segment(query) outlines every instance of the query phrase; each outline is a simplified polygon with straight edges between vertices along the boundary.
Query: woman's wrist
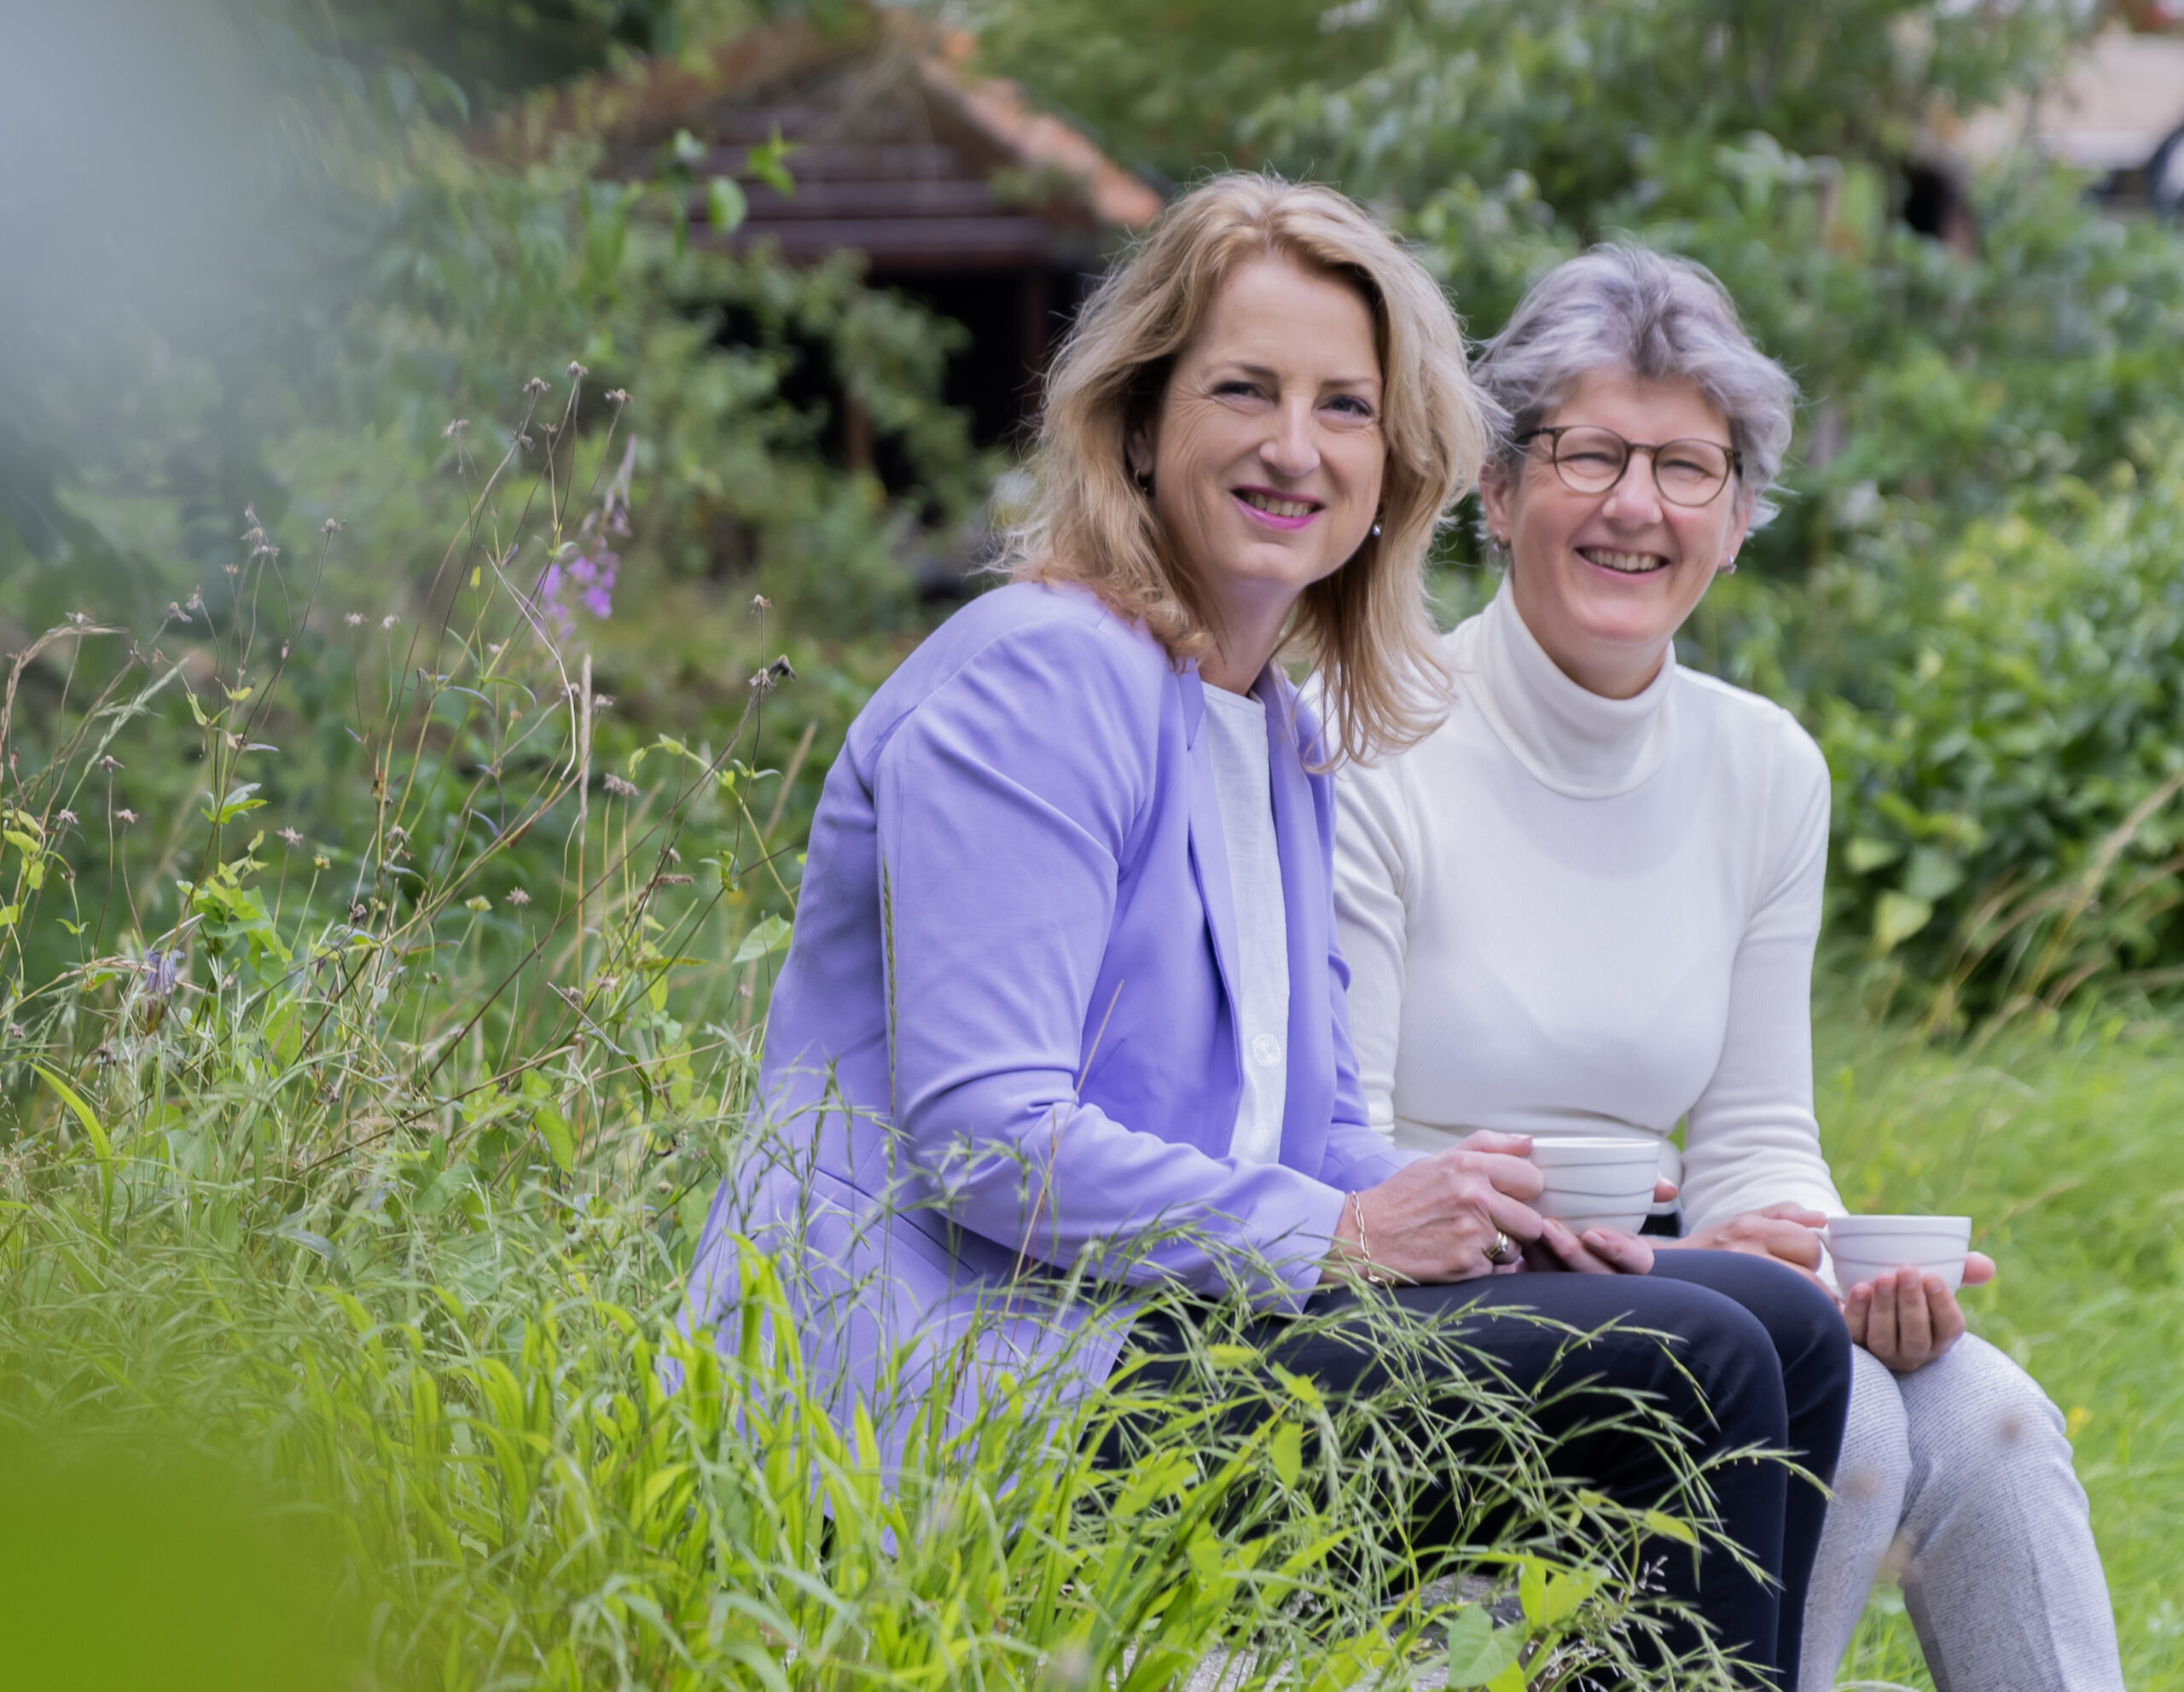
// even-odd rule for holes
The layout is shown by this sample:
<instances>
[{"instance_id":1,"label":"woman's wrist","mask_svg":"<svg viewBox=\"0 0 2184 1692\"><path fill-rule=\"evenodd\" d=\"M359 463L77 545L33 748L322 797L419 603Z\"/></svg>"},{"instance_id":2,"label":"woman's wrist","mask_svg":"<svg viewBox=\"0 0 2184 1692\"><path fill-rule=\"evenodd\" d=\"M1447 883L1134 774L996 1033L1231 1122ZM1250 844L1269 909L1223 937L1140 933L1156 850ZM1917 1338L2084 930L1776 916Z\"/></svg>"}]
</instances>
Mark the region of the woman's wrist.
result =
<instances>
[{"instance_id":1,"label":"woman's wrist","mask_svg":"<svg viewBox=\"0 0 2184 1692\"><path fill-rule=\"evenodd\" d=\"M1391 1277L1374 1261L1363 1194L1352 1190L1345 1195L1333 1236L1329 1270L1341 1276L1360 1278L1378 1286L1391 1285Z\"/></svg>"}]
</instances>

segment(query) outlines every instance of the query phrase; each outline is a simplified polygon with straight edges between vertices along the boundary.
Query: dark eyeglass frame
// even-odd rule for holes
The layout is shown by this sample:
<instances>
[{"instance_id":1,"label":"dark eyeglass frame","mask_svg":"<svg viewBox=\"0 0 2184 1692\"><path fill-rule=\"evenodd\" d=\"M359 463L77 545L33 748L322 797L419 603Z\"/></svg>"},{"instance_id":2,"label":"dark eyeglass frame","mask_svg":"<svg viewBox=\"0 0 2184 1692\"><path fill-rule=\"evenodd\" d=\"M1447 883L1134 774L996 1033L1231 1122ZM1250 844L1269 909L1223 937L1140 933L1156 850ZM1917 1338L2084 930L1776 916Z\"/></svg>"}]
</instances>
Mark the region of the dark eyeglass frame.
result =
<instances>
[{"instance_id":1,"label":"dark eyeglass frame","mask_svg":"<svg viewBox=\"0 0 2184 1692\"><path fill-rule=\"evenodd\" d=\"M1550 440L1550 459L1559 479L1571 491L1593 497L1603 496L1619 486L1636 453L1647 453L1656 490L1663 499L1682 509L1697 509L1711 503L1741 471L1742 451L1701 438L1682 437L1657 445L1629 441L1612 430L1599 425L1564 425L1537 427L1515 438L1519 444L1526 445L1543 435ZM1677 498L1662 484L1659 474L1659 453L1683 445L1698 445L1727 454L1728 471L1705 497L1695 502ZM1562 435L1580 430L1606 436L1619 442L1624 450L1622 465L1605 487L1581 488L1572 482L1559 456Z\"/></svg>"}]
</instances>

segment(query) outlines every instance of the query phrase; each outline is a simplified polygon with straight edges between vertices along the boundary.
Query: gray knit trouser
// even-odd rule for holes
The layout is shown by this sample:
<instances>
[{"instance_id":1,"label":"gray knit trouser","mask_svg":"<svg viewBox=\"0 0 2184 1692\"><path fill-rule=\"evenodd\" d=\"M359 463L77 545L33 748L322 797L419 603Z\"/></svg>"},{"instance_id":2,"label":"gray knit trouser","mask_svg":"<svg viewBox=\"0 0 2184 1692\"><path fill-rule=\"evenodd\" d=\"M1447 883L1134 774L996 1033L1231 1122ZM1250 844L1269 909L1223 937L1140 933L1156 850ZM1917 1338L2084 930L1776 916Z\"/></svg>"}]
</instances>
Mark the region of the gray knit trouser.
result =
<instances>
[{"instance_id":1,"label":"gray knit trouser","mask_svg":"<svg viewBox=\"0 0 2184 1692\"><path fill-rule=\"evenodd\" d=\"M1966 1334L1938 1360L1908 1375L1895 1375L1862 1347L1856 1349L1849 1423L1807 1604L1798 1692L1827 1692L1883 1561L1896 1571L1937 1692L2123 1692L2113 1615L2062 1417L2034 1380L1992 1344Z\"/></svg>"}]
</instances>

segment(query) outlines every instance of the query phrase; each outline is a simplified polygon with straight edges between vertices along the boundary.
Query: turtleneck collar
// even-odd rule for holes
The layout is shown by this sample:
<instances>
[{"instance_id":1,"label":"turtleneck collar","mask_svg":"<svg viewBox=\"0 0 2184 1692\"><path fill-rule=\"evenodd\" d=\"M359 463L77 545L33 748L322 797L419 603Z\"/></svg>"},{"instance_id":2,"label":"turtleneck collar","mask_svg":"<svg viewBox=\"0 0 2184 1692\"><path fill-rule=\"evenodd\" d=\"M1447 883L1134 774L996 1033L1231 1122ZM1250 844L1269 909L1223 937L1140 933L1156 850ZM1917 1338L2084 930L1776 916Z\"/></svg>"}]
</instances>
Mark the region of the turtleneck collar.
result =
<instances>
[{"instance_id":1,"label":"turtleneck collar","mask_svg":"<svg viewBox=\"0 0 2184 1692\"><path fill-rule=\"evenodd\" d=\"M1501 741L1525 768L1551 791L1576 799L1604 799L1629 792L1650 778L1665 760L1671 742L1676 660L1672 644L1656 677L1639 694L1625 701L1606 698L1585 689L1563 672L1536 640L1515 606L1511 579L1506 576L1499 591L1484 612L1470 623L1469 650L1458 661L1470 671L1468 693Z\"/></svg>"}]
</instances>

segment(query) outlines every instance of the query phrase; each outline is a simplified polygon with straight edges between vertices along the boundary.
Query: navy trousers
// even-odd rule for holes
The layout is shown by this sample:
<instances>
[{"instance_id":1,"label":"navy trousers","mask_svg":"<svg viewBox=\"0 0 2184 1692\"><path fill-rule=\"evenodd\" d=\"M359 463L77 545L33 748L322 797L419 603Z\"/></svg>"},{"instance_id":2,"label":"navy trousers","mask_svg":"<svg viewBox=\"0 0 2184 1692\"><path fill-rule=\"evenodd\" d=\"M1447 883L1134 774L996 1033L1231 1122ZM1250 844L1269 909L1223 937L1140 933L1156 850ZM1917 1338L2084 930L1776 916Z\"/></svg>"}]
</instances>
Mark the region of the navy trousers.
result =
<instances>
[{"instance_id":1,"label":"navy trousers","mask_svg":"<svg viewBox=\"0 0 2184 1692\"><path fill-rule=\"evenodd\" d=\"M1601 1389L1643 1392L1697 1439L1705 1456L1752 1446L1788 1451L1823 1483L1833 1479L1852 1379L1847 1330L1834 1301L1806 1278L1773 1261L1736 1253L1661 1250L1648 1276L1532 1272L1394 1289L1387 1297L1420 1317L1461 1316L1453 1336L1486 1356L1536 1401L1535 1425L1556 1440L1556 1473L1640 1510L1671 1501L1672 1474L1655 1442L1615 1423ZM1710 1480L1725 1531L1765 1573L1756 1579L1719 1546L1699 1554L1664 1541L1658 1558L1669 1596L1687 1601L1723 1645L1752 1665L1763 1686L1789 1685L1798 1665L1805 1599L1827 1503L1823 1491L1773 1461L1750 1460L1716 1468ZM1333 1290L1316 1296L1308 1308L1338 1318L1299 1334L1292 1320L1266 1318L1251 1336L1270 1359L1337 1397L1372 1393L1386 1380L1362 1324L1353 1329L1339 1317L1355 1296ZM1178 1377L1185 1366L1176 1317L1163 1313L1141 1322L1125 1355L1153 1385ZM1450 1538L1457 1528L1451 1499L1421 1499L1411 1525L1414 1545L1432 1546L1442 1513ZM1616 1331L1573 1347L1565 1332L1514 1315L1530 1311L1589 1332L1619 1321L1655 1334ZM1698 1642L1673 1628L1664 1644L1681 1653Z\"/></svg>"}]
</instances>

